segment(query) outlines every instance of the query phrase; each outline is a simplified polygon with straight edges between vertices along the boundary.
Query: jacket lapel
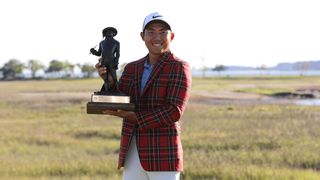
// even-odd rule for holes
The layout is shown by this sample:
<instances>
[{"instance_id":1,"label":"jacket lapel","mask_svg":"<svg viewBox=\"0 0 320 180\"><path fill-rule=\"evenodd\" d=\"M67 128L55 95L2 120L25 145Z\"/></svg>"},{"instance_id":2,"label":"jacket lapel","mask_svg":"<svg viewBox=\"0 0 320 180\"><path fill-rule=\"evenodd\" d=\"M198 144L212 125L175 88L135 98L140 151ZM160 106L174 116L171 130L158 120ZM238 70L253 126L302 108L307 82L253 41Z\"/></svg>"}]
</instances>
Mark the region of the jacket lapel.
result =
<instances>
[{"instance_id":1,"label":"jacket lapel","mask_svg":"<svg viewBox=\"0 0 320 180\"><path fill-rule=\"evenodd\" d=\"M135 76L135 82L134 80L135 84L134 86L135 90L135 96L136 98L140 97L140 93L141 81L144 69L144 63L146 58L142 58L144 59L142 60L137 63L135 69L136 67ZM138 100L137 98L136 100Z\"/></svg>"}]
</instances>

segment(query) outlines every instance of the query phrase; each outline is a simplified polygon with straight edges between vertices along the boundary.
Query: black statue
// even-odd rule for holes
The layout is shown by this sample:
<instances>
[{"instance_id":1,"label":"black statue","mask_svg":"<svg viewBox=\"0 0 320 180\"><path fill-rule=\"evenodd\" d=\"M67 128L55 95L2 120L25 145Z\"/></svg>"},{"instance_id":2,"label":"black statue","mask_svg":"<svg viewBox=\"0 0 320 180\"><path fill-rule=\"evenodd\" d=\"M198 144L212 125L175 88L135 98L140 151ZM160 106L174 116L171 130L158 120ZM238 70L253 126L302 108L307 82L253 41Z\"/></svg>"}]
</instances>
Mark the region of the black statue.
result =
<instances>
[{"instance_id":1,"label":"black statue","mask_svg":"<svg viewBox=\"0 0 320 180\"><path fill-rule=\"evenodd\" d=\"M90 51L93 55L100 56L101 56L100 62L101 66L101 67L105 67L107 68L107 72L104 78L104 85L102 88L100 93L105 94L103 93L117 92L118 90L118 83L117 78L116 71L118 68L120 53L120 43L116 40L114 38L117 34L117 30L113 27L108 27L104 29L103 28L102 34L105 39L100 42L98 51L93 48L90 49Z\"/></svg>"}]
</instances>

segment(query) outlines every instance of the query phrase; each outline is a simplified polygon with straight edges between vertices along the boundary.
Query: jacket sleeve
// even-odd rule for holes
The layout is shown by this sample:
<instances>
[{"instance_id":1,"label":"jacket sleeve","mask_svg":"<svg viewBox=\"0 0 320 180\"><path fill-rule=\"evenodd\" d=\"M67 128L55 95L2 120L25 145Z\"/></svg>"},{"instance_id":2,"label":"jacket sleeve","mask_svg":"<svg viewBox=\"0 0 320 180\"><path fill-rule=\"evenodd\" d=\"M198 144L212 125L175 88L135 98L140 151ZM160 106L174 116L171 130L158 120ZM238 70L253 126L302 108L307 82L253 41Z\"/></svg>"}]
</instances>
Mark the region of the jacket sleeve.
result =
<instances>
[{"instance_id":1,"label":"jacket sleeve","mask_svg":"<svg viewBox=\"0 0 320 180\"><path fill-rule=\"evenodd\" d=\"M144 129L164 127L172 126L175 122L179 121L185 109L190 96L191 82L192 81L191 76L190 68L188 62L184 62L179 64L174 68L174 72L170 75L170 79L168 85L167 83L167 88L165 96L165 101L164 105L158 108L155 108L151 111L145 112L147 111L136 112L138 120L138 126L140 129Z\"/></svg>"}]
</instances>

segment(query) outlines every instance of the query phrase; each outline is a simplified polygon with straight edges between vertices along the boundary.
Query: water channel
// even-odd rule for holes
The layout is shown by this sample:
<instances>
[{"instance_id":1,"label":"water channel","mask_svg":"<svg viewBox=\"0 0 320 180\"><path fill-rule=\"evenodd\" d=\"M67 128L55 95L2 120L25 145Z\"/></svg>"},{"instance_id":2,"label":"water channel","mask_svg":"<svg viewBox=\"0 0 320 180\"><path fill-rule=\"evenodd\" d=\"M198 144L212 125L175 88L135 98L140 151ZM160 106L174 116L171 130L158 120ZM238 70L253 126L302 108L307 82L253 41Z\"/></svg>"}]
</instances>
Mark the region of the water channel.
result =
<instances>
[{"instance_id":1,"label":"water channel","mask_svg":"<svg viewBox=\"0 0 320 180\"><path fill-rule=\"evenodd\" d=\"M298 100L294 102L298 105L309 106L320 106L320 99L304 99L302 100Z\"/></svg>"}]
</instances>

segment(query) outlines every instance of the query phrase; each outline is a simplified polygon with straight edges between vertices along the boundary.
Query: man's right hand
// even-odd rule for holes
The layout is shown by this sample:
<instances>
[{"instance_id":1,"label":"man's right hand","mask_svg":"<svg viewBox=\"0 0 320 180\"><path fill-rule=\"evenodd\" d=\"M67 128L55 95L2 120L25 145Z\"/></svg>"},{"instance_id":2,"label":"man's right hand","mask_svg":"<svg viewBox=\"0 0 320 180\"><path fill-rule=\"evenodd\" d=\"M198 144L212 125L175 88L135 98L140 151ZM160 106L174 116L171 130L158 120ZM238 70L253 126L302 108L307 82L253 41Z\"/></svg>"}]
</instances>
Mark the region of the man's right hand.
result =
<instances>
[{"instance_id":1,"label":"man's right hand","mask_svg":"<svg viewBox=\"0 0 320 180\"><path fill-rule=\"evenodd\" d=\"M99 59L99 63L96 64L95 67L97 70L99 75L103 80L105 76L105 75L107 72L107 71L106 67L101 67L101 64Z\"/></svg>"}]
</instances>

